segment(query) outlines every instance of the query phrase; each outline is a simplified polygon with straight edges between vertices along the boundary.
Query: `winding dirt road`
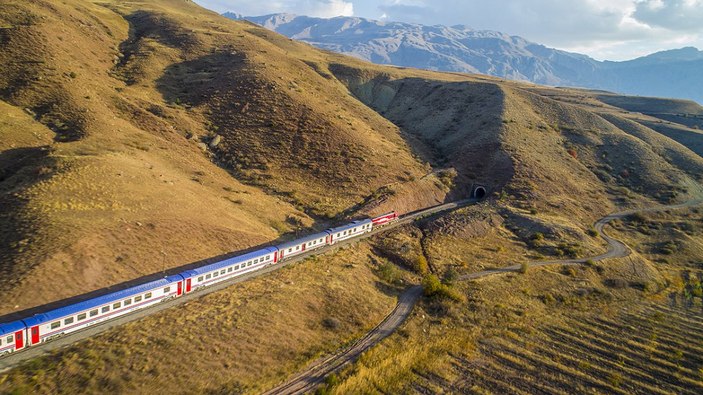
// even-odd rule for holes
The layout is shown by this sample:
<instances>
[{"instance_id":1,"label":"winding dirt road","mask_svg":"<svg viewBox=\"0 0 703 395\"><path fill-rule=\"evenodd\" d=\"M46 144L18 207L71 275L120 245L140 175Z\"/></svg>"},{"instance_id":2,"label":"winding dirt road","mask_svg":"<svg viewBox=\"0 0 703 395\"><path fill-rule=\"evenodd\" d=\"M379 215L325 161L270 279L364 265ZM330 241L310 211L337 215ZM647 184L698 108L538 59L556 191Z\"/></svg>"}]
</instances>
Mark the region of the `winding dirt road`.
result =
<instances>
[{"instance_id":1,"label":"winding dirt road","mask_svg":"<svg viewBox=\"0 0 703 395\"><path fill-rule=\"evenodd\" d=\"M298 374L283 384L266 392L265 395L278 394L304 394L312 391L325 380L326 376L339 370L348 364L353 362L366 350L378 343L399 328L410 314L415 305L420 299L422 295L422 287L417 285L408 289L401 295L395 308L381 323L352 345L328 357L319 360L313 363L304 371ZM626 244L605 234L604 227L613 220L622 218L635 213L663 211L691 207L703 204L703 199L673 205L652 207L644 209L635 209L614 213L602 218L595 223L594 227L608 244L608 248L606 252L598 256L574 259L529 262L529 267L539 267L551 265L580 265L589 260L596 261L627 256L632 252ZM521 271L521 265L514 265L502 268L486 270L461 276L459 280L473 280L494 275Z\"/></svg>"}]
</instances>

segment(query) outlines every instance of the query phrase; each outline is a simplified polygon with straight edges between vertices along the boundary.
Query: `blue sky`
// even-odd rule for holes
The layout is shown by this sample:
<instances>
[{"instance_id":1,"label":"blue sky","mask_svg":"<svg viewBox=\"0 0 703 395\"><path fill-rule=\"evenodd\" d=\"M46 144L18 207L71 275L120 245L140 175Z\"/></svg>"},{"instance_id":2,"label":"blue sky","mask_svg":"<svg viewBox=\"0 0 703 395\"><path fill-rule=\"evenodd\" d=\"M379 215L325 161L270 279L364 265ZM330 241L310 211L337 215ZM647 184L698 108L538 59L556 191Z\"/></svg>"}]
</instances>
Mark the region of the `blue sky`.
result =
<instances>
[{"instance_id":1,"label":"blue sky","mask_svg":"<svg viewBox=\"0 0 703 395\"><path fill-rule=\"evenodd\" d=\"M461 24L474 28L500 31L553 47L587 54L600 60L626 60L661 50L692 46L703 49L703 0L267 0L195 0L198 4L218 12L231 11L250 16L284 12L310 16L329 17L342 15L427 24L457 25Z\"/></svg>"}]
</instances>

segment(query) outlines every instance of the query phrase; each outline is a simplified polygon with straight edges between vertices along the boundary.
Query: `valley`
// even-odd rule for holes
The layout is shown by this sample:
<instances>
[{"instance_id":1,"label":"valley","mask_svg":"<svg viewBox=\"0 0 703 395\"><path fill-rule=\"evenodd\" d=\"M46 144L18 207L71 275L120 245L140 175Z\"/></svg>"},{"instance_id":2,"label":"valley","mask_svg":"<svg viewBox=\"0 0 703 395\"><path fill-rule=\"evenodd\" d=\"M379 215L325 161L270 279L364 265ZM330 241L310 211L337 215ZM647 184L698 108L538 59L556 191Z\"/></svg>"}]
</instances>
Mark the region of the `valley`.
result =
<instances>
[{"instance_id":1,"label":"valley","mask_svg":"<svg viewBox=\"0 0 703 395\"><path fill-rule=\"evenodd\" d=\"M610 213L692 201L703 197L703 136L696 126L703 108L689 101L624 96L592 90L548 87L474 74L450 73L376 65L297 42L246 21L233 21L185 0L119 1L8 0L0 4L0 256L0 315L8 315L234 251L296 238L299 234L394 210L401 214L468 198L474 185L483 185L488 193L483 203L416 220L346 247L218 291L128 323L0 373L0 393L260 393L274 388L313 362L361 339L396 306L399 296L410 286L422 284L427 291L397 331L361 354L359 360L327 378L319 391L408 393L573 392L693 391L701 384L697 326L700 322L701 224L700 208L626 216L601 229L630 247L633 254L575 266L530 267L528 263L568 260L600 255L607 246L594 222ZM473 281L460 281L470 273L510 268L518 271ZM616 342L622 337L637 351L627 352Z\"/></svg>"}]
</instances>

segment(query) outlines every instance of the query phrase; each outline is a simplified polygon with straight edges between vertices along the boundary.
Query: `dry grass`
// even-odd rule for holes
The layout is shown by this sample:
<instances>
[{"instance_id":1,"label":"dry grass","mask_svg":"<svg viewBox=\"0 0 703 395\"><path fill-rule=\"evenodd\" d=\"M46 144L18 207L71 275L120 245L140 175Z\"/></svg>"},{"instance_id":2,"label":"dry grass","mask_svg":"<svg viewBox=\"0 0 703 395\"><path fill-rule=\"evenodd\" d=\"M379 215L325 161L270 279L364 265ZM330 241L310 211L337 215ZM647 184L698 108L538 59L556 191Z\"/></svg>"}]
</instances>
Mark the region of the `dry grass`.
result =
<instances>
[{"instance_id":1,"label":"dry grass","mask_svg":"<svg viewBox=\"0 0 703 395\"><path fill-rule=\"evenodd\" d=\"M486 184L495 197L491 203L414 224L351 254L304 265L207 297L180 310L163 313L32 363L3 376L4 385L43 392L105 391L141 392L189 387L201 392L255 392L277 382L322 351L336 348L376 322L392 304L395 286L421 278L405 269L432 273L445 281L453 273L547 257L601 251L600 240L588 235L592 221L617 207L675 201L702 194L703 159L694 153L699 140L686 121L674 126L653 115L634 114L604 103L596 92L539 87L484 77L382 67L314 49L252 25L223 18L188 1L9 1L0 4L1 39L0 79L0 243L0 314L79 294L219 254L270 242L296 227L325 226L330 219L394 210L404 212L469 195L472 183ZM435 298L425 303L406 329L363 358L356 368L360 373L340 384L340 391L373 389L433 391L453 386L464 372L452 369L452 357L465 367L478 347L474 335L525 329L562 314L595 308L618 309L611 299L637 298L682 276L660 276L651 263L636 255L637 271L632 274L630 262L569 272L532 270L523 275L464 287L468 305ZM675 234L686 256L696 256L696 237L667 224L659 234ZM610 389L629 383L626 373L599 376L597 384ZM671 102L675 112L700 113L685 103ZM518 366L525 365L525 356L500 352ZM182 326L196 321L207 324L184 332ZM572 365L563 371L583 378ZM688 277L680 288L695 287ZM392 284L377 286L377 276ZM531 235L544 234L537 246Z\"/></svg>"},{"instance_id":2,"label":"dry grass","mask_svg":"<svg viewBox=\"0 0 703 395\"><path fill-rule=\"evenodd\" d=\"M375 326L395 306L395 290L377 284L376 267L370 262L368 246L361 244L327 256L308 260L294 266L204 297L188 304L121 327L24 365L0 377L0 392L16 390L38 393L85 393L183 392L219 393L226 392L257 393L276 384L325 352L330 352ZM327 321L335 321L331 328Z\"/></svg>"}]
</instances>

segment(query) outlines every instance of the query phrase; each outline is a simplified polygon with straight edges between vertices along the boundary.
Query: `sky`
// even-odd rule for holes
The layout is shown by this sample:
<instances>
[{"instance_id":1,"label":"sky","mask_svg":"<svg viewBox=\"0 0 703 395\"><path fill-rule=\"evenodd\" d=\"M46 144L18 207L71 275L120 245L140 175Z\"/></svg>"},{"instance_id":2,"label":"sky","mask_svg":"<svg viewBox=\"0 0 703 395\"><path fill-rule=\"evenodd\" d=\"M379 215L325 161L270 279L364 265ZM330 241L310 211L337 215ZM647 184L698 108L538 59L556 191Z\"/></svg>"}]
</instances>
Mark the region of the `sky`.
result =
<instances>
[{"instance_id":1,"label":"sky","mask_svg":"<svg viewBox=\"0 0 703 395\"><path fill-rule=\"evenodd\" d=\"M599 60L626 60L663 50L691 46L703 49L703 0L262 0L195 0L198 4L218 12L232 11L247 16L255 16L283 12L317 17L356 16L381 20L419 23L429 25L463 25L482 30L494 30L513 35L521 36L529 40L552 47L589 55Z\"/></svg>"}]
</instances>

